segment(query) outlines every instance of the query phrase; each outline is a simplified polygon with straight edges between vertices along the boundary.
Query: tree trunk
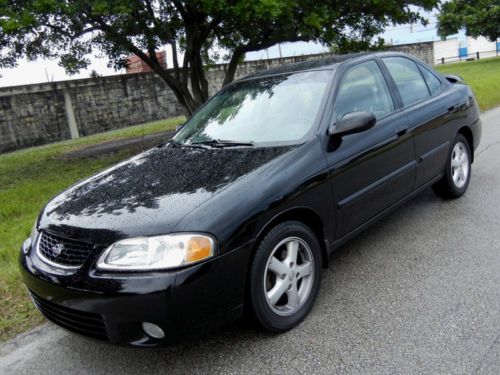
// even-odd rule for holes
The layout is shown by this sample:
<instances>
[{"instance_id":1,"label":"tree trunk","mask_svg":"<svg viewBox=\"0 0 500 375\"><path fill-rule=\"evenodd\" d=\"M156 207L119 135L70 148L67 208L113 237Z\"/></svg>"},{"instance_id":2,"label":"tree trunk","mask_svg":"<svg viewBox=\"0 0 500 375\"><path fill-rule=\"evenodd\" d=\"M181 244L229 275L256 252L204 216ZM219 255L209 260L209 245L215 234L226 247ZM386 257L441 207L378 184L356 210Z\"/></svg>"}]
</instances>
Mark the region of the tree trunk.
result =
<instances>
[{"instance_id":1,"label":"tree trunk","mask_svg":"<svg viewBox=\"0 0 500 375\"><path fill-rule=\"evenodd\" d=\"M223 83L223 88L225 86L234 80L234 78L236 71L238 65L241 59L245 52L241 49L236 49L233 53L233 54L228 65L227 71L226 71Z\"/></svg>"},{"instance_id":2,"label":"tree trunk","mask_svg":"<svg viewBox=\"0 0 500 375\"><path fill-rule=\"evenodd\" d=\"M165 69L158 64L153 64L153 66L150 65L154 71L167 85L173 92L179 103L183 107L184 115L189 118L203 102L197 98L193 96L189 90L187 81L177 79L178 74L174 72L175 78L170 75Z\"/></svg>"}]
</instances>

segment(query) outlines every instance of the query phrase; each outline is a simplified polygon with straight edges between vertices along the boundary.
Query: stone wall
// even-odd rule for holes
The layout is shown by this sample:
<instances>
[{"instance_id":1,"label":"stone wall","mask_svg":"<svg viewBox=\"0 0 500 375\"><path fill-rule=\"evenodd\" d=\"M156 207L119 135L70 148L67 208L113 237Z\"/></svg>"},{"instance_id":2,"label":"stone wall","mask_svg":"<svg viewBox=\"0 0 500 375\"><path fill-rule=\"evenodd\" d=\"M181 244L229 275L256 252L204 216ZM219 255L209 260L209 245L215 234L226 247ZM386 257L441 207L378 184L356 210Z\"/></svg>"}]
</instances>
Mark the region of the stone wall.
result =
<instances>
[{"instance_id":1,"label":"stone wall","mask_svg":"<svg viewBox=\"0 0 500 375\"><path fill-rule=\"evenodd\" d=\"M75 80L0 88L0 152L6 152L18 149L92 134L165 118L181 115L182 109L172 92L161 79L152 73L141 73ZM236 78L283 64L325 57L331 54L317 54L246 62L239 65ZM430 64L434 61L433 42L394 46L391 49L411 54ZM226 65L221 63L207 72L210 94L219 91L223 81Z\"/></svg>"},{"instance_id":2,"label":"stone wall","mask_svg":"<svg viewBox=\"0 0 500 375\"><path fill-rule=\"evenodd\" d=\"M75 119L77 136L83 136L174 116L181 114L182 110L171 90L169 90L164 82L151 73L123 75L31 85L0 88L0 152L5 152L21 148L53 142L71 138L71 118Z\"/></svg>"},{"instance_id":3,"label":"stone wall","mask_svg":"<svg viewBox=\"0 0 500 375\"><path fill-rule=\"evenodd\" d=\"M434 52L434 42L422 42L422 43L401 44L401 45L392 46L388 49L394 51L405 53L412 55L429 65L434 65L435 61Z\"/></svg>"}]
</instances>

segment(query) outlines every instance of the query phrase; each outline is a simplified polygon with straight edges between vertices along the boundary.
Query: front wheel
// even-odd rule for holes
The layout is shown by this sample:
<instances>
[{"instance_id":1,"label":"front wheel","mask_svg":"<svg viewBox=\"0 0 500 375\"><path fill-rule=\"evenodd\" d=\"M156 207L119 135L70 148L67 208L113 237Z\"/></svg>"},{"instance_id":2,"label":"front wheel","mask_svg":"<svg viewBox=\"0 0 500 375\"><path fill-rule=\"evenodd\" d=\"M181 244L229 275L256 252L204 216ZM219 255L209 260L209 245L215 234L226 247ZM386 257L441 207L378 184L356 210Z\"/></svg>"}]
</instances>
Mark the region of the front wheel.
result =
<instances>
[{"instance_id":1,"label":"front wheel","mask_svg":"<svg viewBox=\"0 0 500 375\"><path fill-rule=\"evenodd\" d=\"M471 173L471 153L468 142L462 134L458 134L456 137L452 146L447 160L445 173L442 179L433 185L433 189L436 194L446 199L452 199L460 197L466 192L469 184Z\"/></svg>"},{"instance_id":2,"label":"front wheel","mask_svg":"<svg viewBox=\"0 0 500 375\"><path fill-rule=\"evenodd\" d=\"M250 279L250 292L252 307L258 321L265 328L273 332L283 332L296 326L306 317L313 305L319 289L321 273L321 252L318 240L310 228L300 222L290 221L278 225L271 230L260 243L252 265Z\"/></svg>"}]
</instances>

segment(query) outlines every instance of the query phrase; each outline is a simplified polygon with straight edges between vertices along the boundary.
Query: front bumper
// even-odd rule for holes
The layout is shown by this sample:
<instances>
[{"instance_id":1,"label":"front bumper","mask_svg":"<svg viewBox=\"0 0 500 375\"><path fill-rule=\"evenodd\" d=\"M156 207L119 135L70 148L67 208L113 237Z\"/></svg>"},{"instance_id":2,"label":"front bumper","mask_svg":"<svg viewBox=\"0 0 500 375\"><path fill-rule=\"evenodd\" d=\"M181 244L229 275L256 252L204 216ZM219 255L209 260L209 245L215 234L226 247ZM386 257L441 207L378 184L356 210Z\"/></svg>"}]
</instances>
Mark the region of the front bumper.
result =
<instances>
[{"instance_id":1,"label":"front bumper","mask_svg":"<svg viewBox=\"0 0 500 375\"><path fill-rule=\"evenodd\" d=\"M71 331L90 337L108 341L117 344L144 347L166 345L184 337L195 336L214 328L229 323L242 315L248 260L253 243L249 243L241 247L200 264L174 271L126 274L122 273L104 273L96 271L93 267L83 268L72 274L64 273L56 273L40 260L33 249L25 256L21 251L20 264L22 278L33 297L35 304L48 319ZM167 336L160 340L151 337L144 333L141 326L142 322L148 322L159 325Z\"/></svg>"}]
</instances>

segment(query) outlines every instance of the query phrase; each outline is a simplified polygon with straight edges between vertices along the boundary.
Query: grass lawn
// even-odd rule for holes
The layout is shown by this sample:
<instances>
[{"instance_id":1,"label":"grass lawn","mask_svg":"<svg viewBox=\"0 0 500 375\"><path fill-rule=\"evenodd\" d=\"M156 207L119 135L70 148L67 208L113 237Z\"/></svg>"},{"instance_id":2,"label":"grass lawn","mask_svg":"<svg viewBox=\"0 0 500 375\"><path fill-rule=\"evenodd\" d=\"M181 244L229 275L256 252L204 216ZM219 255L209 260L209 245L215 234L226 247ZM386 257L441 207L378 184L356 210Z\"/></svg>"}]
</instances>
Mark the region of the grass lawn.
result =
<instances>
[{"instance_id":1,"label":"grass lawn","mask_svg":"<svg viewBox=\"0 0 500 375\"><path fill-rule=\"evenodd\" d=\"M53 196L75 182L123 159L131 155L130 151L124 150L116 153L90 158L75 159L70 161L59 157L63 154L83 147L121 138L128 138L145 134L151 134L174 129L183 119L180 117L113 131L69 141L17 151L12 153L0 155L0 342L43 321L41 315L34 309L20 280L17 265L17 256L21 244L28 236L38 213L45 203Z\"/></svg>"},{"instance_id":2,"label":"grass lawn","mask_svg":"<svg viewBox=\"0 0 500 375\"><path fill-rule=\"evenodd\" d=\"M472 61L439 65L435 67L439 72L444 73L456 74L462 77L466 83L470 85L474 91L482 110L486 110L500 105L500 56L493 58L489 58L476 61Z\"/></svg>"}]
</instances>

